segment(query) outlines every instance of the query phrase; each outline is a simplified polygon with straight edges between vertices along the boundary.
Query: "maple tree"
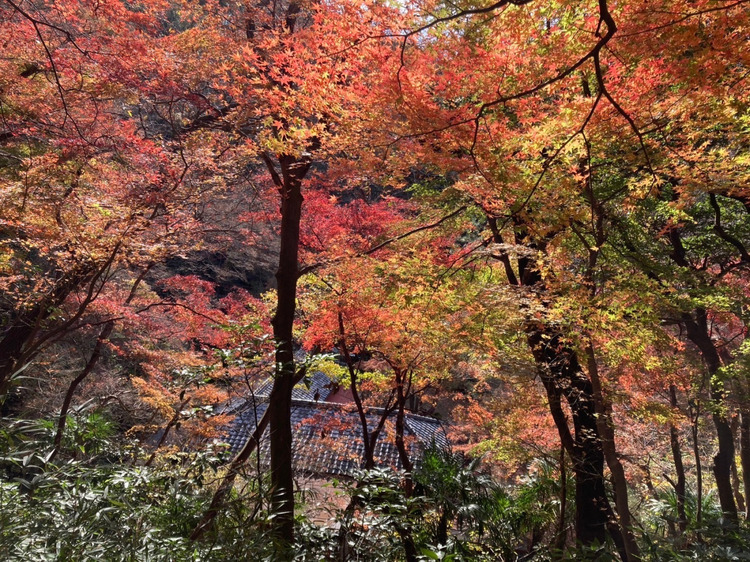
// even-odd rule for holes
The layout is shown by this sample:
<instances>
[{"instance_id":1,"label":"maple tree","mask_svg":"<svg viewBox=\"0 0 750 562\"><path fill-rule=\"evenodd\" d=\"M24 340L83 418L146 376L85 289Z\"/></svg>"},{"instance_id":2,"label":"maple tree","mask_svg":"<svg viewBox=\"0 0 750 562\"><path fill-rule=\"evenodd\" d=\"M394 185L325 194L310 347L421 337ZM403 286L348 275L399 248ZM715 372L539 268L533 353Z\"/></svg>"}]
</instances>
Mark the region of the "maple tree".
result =
<instances>
[{"instance_id":1,"label":"maple tree","mask_svg":"<svg viewBox=\"0 0 750 562\"><path fill-rule=\"evenodd\" d=\"M203 137L208 129L215 135L209 149L220 153L232 149L234 166L259 162L266 168L263 188L276 191L280 214L278 267L275 275L277 304L271 324L276 345L274 384L267 416L271 437L271 474L277 526L281 543L292 542L294 509L290 414L292 388L304 374L304 369L295 367L293 326L295 317L303 195L302 190L316 160L321 161L332 151L340 151L337 125L349 112L346 86L362 68L363 60L359 54L346 49L348 35L334 25L331 15L341 9L351 13L352 33L357 33L358 25L367 26L368 6L303 6L297 2L281 3L258 2L244 4L243 10L228 11L224 16L235 25L227 28L221 19L201 22L187 42L179 41L174 44L184 61L186 73L173 77L177 88L189 93L182 103L190 117L177 125L180 137L186 139ZM196 41L211 41L212 55L190 51Z\"/></svg>"},{"instance_id":2,"label":"maple tree","mask_svg":"<svg viewBox=\"0 0 750 562\"><path fill-rule=\"evenodd\" d=\"M412 469L402 429L408 404L450 403L461 448L497 458L496 471L553 456L563 484L570 460L575 482L575 535L584 546L613 540L623 561L642 558L627 498L639 478L657 499L661 472L673 474L681 545L688 546L690 475L695 473L701 528L704 461L716 441L712 469L721 511L734 526L747 506L750 486L750 386L747 379L748 156L748 13L745 0L594 2L511 0L492 2L256 2L35 2L5 0L0 6L0 276L0 390L8 410L24 377L85 342L64 394L50 463L59 457L74 396L114 361L128 365L128 380L154 415L132 432L162 429L156 449L181 425L208 436L228 419L204 415L249 381L249 365L275 371L270 405L254 436L233 462L208 511L215 516L241 466L270 424L273 525L283 553L294 541L294 507L290 412L292 387L307 374L293 353L302 342L308 351L339 348L363 428L366 468L387 421L370 428L363 412L369 402L396 411L395 438L404 467ZM273 246L279 240L274 309L225 283L221 288L195 274L169 276L169 267L211 253L227 258L227 246ZM566 493L562 485L557 540L565 547ZM655 469L638 445L672 459ZM403 535L406 557L415 559L414 538ZM253 363L238 350L247 346L264 359ZM692 458L682 452L689 433Z\"/></svg>"},{"instance_id":3,"label":"maple tree","mask_svg":"<svg viewBox=\"0 0 750 562\"><path fill-rule=\"evenodd\" d=\"M605 427L597 423L597 416L607 410L596 387L595 362L586 369L579 358L583 350L551 316L549 305L566 267L557 270L551 262L572 235L581 240L580 256L591 264L590 275L599 274L597 260L609 237L608 208L616 204L625 209L660 192L679 173L693 190L718 192L742 200L746 197L737 183L706 182L696 185L695 172L718 155L736 154L696 140L698 123L721 123L715 142L725 146L742 141L737 129L744 119L726 108L744 97L746 43L741 40L744 18L740 3L704 3L682 11L681 6L609 5L604 1L588 8L577 3L546 5L501 2L458 10L440 5L424 6L424 22L401 34L400 65L390 87L398 101L400 125L393 125L382 138L394 158L417 158L460 175L455 185L470 195L487 214L492 235L511 284L528 287L541 301L525 327L530 346L540 367L550 407L577 473L577 533L582 542L602 541L607 526L619 541L607 504L603 479ZM727 489L730 450L723 413L714 415L720 438L715 470L724 509L731 516L734 510ZM627 505L618 503L618 515L626 531L621 547L624 559L638 558L637 548L628 533ZM742 174L742 157L733 157L723 167L727 178ZM571 409L576 432L572 435L560 404L563 396ZM606 453L614 474L621 474L615 454ZM711 350L706 345L703 354L710 362Z\"/></svg>"},{"instance_id":4,"label":"maple tree","mask_svg":"<svg viewBox=\"0 0 750 562\"><path fill-rule=\"evenodd\" d=\"M2 100L3 118L2 221L3 309L7 319L3 326L0 386L6 395L12 381L46 345L86 325L86 314L93 302L105 298L118 276L133 276L196 241L199 228L195 212L209 197L201 177L206 168L195 160L188 162L185 152L145 124L146 117L132 112L141 100L155 96L151 81L161 69L140 70L137 55L164 53L157 49L158 39L166 33L161 16L168 6L155 4L147 14L118 2L102 6L74 2L61 11L52 6L4 2L2 24L7 48L3 64Z\"/></svg>"},{"instance_id":5,"label":"maple tree","mask_svg":"<svg viewBox=\"0 0 750 562\"><path fill-rule=\"evenodd\" d=\"M450 378L448 357L459 355L460 338L456 337L474 316L457 294L459 289L430 275L426 268L431 262L430 248L422 248L416 258L413 245L403 254L393 247L384 255L352 257L343 262L316 271L315 278L306 280L304 287L304 318L307 325L303 338L308 349L339 348L346 372L341 375L342 383L351 390L362 420L365 439L363 466L372 468L374 447L389 412L397 412L397 424L402 423L406 404L430 400L423 395L430 387L440 387L442 378ZM384 408L379 427L368 430L363 408L365 401ZM403 428L396 427L396 440L404 466L410 467L412 463L403 445ZM363 401L362 393L369 397Z\"/></svg>"}]
</instances>

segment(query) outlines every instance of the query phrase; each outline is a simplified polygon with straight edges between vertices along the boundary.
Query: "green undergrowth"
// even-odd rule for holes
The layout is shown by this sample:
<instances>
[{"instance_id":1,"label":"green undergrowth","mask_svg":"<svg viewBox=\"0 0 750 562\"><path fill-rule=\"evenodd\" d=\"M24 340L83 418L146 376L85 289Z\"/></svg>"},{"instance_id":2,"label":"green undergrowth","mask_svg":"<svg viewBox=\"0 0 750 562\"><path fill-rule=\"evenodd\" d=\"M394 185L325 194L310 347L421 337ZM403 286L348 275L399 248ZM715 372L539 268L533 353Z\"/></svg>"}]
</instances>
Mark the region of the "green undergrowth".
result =
<instances>
[{"instance_id":1,"label":"green undergrowth","mask_svg":"<svg viewBox=\"0 0 750 562\"><path fill-rule=\"evenodd\" d=\"M195 543L188 538L208 506L228 455L223 447L209 447L199 452L158 454L151 466L144 466L149 455L134 444L118 440L107 418L99 414L78 412L71 416L61 452L52 458L54 423L46 421L5 421L0 433L0 559L10 561L279 561L272 537L273 519L268 510L269 500L265 478L249 472L243 476L210 532ZM554 463L538 461L528 475L513 486L501 486L482 470L479 461L437 449L429 450L414 476L412 494L404 494L404 475L385 468L361 473L352 481L338 484L349 503L346 508L331 508L326 524L307 519L304 504L298 511L295 548L288 556L300 561L382 561L405 560L407 550L415 560L476 561L620 560L612 544L575 548L572 540L573 482L566 482L566 519L560 520L561 483ZM712 493L704 494L699 525L695 497L690 494L686 507L688 518L686 532L677 532L675 495L666 493L642 505L636 515L643 559L656 561L723 560L750 560L750 532L745 524L729 525L722 520Z\"/></svg>"}]
</instances>

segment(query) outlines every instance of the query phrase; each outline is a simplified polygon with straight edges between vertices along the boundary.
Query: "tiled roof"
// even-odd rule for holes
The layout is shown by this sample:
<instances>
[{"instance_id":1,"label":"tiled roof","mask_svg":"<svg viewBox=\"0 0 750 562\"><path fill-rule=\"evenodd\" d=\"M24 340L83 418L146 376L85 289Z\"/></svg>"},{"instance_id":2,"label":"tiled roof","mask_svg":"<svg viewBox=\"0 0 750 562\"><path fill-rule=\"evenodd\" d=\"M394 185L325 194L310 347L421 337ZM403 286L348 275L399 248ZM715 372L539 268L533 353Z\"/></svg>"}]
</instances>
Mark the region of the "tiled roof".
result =
<instances>
[{"instance_id":1,"label":"tiled roof","mask_svg":"<svg viewBox=\"0 0 750 562\"><path fill-rule=\"evenodd\" d=\"M333 404L293 398L291 419L293 431L293 461L296 471L300 472L332 476L340 475L351 476L354 470L360 467L364 449L360 419L353 404ZM407 413L405 423L405 437L413 462L417 465L425 447L434 442L439 447L448 447L448 441L440 422L434 419ZM267 408L266 399L256 399L255 403L250 400L233 412L236 417L230 426L224 440L229 444L233 453L239 452ZM402 466L393 439L394 432L395 413L391 413L377 441L375 449L375 460L381 466L389 466L399 470ZM376 426L384 410L378 409L369 409L366 415L369 432ZM269 457L268 429L261 438L260 453L265 463Z\"/></svg>"},{"instance_id":2,"label":"tiled roof","mask_svg":"<svg viewBox=\"0 0 750 562\"><path fill-rule=\"evenodd\" d=\"M296 400L325 401L328 396L331 392L332 382L330 378L320 371L315 371L312 376L308 380L306 385L304 381L299 383L292 389L292 398ZM273 384L273 379L267 381L257 389L255 393L256 397L269 398Z\"/></svg>"}]
</instances>

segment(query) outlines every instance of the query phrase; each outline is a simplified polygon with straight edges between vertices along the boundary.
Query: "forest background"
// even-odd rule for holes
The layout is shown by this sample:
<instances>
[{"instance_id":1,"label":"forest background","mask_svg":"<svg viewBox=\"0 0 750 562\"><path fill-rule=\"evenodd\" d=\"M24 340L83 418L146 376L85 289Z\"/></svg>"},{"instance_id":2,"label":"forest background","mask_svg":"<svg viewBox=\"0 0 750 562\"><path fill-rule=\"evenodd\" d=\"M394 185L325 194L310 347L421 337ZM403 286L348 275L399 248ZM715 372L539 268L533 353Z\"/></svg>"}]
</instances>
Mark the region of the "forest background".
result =
<instances>
[{"instance_id":1,"label":"forest background","mask_svg":"<svg viewBox=\"0 0 750 562\"><path fill-rule=\"evenodd\" d=\"M350 1L4 0L0 1L0 354L1 435L0 550L7 559L321 560L740 559L747 556L750 477L750 350L747 342L750 223L749 15L746 0L416 2ZM325 524L307 520L292 468L291 389L322 369L353 393L358 409L379 405L396 413L394 436L406 473L375 469L372 455L378 431L366 431L362 476L346 484L349 503ZM274 381L268 409L258 426L270 428L270 471L254 473L255 436L233 460L218 442L230 419L220 407L269 377ZM444 418L454 450L433 450L415 467L404 444L403 419L408 409Z\"/></svg>"}]
</instances>

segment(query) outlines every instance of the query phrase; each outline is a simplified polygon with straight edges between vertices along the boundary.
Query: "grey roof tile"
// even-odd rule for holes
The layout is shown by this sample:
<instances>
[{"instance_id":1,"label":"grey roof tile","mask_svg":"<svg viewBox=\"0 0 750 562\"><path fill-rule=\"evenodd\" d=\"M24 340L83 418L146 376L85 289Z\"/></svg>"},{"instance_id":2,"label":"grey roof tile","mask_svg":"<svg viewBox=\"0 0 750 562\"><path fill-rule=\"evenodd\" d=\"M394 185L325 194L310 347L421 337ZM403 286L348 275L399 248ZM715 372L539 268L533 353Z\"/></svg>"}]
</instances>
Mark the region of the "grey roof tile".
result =
<instances>
[{"instance_id":1,"label":"grey roof tile","mask_svg":"<svg viewBox=\"0 0 750 562\"><path fill-rule=\"evenodd\" d=\"M292 390L292 398L298 400L321 401L325 401L331 392L332 381L323 372L315 371L308 381L309 387L303 382L298 383ZM262 384L255 392L255 396L263 398L269 398L273 384L273 380L271 379Z\"/></svg>"},{"instance_id":2,"label":"grey roof tile","mask_svg":"<svg viewBox=\"0 0 750 562\"><path fill-rule=\"evenodd\" d=\"M360 420L353 404L333 404L293 398L291 417L293 432L293 461L296 471L331 476L351 476L360 465L364 450ZM406 413L405 436L413 461L417 464L425 447L433 443L443 448L448 446L448 441L441 423L434 419ZM239 452L267 408L265 399L259 400L256 392L256 401L249 400L235 412L236 417L228 429L224 439L229 445L233 453ZM376 462L381 466L388 466L398 469L403 468L393 440L395 413L391 413L376 443L375 452ZM374 408L367 411L366 416L370 432L377 424L384 410ZM268 430L262 436L259 451L265 465L269 456Z\"/></svg>"}]
</instances>

